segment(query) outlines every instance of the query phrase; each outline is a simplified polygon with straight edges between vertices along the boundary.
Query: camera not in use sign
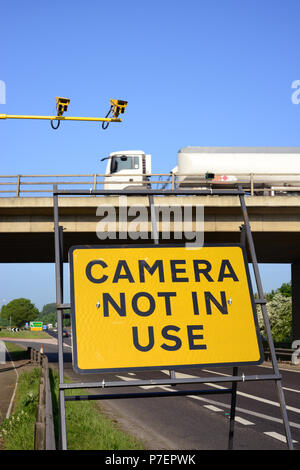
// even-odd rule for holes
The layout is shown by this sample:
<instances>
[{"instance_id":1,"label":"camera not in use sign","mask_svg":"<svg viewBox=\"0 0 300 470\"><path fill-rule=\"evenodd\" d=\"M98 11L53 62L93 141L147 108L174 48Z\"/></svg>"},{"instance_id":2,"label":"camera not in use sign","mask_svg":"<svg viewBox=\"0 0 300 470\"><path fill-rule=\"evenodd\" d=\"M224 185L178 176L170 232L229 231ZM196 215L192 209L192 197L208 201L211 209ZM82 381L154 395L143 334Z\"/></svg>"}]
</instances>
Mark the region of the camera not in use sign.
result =
<instances>
[{"instance_id":1,"label":"camera not in use sign","mask_svg":"<svg viewBox=\"0 0 300 470\"><path fill-rule=\"evenodd\" d=\"M262 362L262 349L247 264L241 245L218 245L192 249L178 246L98 247L75 246L70 249L69 256L70 265L73 344L73 365L78 372L113 371L124 369L165 368L177 368L185 366L256 364Z\"/></svg>"}]
</instances>

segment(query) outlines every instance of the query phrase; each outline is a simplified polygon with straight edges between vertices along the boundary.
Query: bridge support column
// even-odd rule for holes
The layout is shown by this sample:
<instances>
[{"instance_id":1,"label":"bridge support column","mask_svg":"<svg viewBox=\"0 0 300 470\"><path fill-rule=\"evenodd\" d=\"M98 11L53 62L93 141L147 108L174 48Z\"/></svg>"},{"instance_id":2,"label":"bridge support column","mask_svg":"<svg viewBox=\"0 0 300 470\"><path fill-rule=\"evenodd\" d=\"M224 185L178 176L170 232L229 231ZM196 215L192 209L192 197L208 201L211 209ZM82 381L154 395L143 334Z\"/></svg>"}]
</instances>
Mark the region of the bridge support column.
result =
<instances>
[{"instance_id":1,"label":"bridge support column","mask_svg":"<svg viewBox=\"0 0 300 470\"><path fill-rule=\"evenodd\" d=\"M300 340L300 261L292 263L291 273L292 287L292 330L293 340Z\"/></svg>"}]
</instances>

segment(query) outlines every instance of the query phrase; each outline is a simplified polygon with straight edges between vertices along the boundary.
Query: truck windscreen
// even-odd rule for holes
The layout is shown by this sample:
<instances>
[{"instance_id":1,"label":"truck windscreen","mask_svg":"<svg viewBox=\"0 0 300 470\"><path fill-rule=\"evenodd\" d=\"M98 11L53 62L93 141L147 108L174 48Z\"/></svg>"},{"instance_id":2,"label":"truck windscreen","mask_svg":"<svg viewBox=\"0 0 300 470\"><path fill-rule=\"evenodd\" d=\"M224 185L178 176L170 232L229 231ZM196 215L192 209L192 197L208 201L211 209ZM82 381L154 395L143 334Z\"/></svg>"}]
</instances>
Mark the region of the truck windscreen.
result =
<instances>
[{"instance_id":1,"label":"truck windscreen","mask_svg":"<svg viewBox=\"0 0 300 470\"><path fill-rule=\"evenodd\" d=\"M135 170L139 168L139 157L134 157L123 155L119 155L121 156L113 156L111 159L111 173L114 173L119 172L123 170Z\"/></svg>"}]
</instances>

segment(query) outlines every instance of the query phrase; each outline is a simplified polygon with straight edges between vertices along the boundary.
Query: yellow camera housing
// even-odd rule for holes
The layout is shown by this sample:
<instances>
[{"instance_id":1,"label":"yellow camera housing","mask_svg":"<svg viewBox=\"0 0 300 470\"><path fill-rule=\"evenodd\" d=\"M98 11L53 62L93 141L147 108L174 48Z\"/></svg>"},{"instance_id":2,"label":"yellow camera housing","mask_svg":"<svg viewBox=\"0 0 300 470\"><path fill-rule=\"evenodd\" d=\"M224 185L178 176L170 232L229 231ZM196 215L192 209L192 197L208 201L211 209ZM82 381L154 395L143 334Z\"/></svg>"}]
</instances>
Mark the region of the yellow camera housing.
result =
<instances>
[{"instance_id":1,"label":"yellow camera housing","mask_svg":"<svg viewBox=\"0 0 300 470\"><path fill-rule=\"evenodd\" d=\"M123 114L128 103L127 101L112 99L111 98L110 103L113 109L113 114L114 118L116 118L120 115L118 114Z\"/></svg>"},{"instance_id":2,"label":"yellow camera housing","mask_svg":"<svg viewBox=\"0 0 300 470\"><path fill-rule=\"evenodd\" d=\"M68 110L69 102L70 104L70 99L61 97L56 97L56 103L57 115L60 116L65 112Z\"/></svg>"}]
</instances>

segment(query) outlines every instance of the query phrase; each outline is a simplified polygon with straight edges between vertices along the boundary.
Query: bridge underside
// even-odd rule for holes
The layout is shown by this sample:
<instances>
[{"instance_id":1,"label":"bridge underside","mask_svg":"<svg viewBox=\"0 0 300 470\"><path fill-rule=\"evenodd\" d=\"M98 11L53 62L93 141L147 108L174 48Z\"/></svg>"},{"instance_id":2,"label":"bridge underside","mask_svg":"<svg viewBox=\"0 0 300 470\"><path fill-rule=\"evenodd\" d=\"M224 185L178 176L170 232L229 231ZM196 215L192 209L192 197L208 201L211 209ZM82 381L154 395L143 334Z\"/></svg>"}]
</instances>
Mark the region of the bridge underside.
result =
<instances>
[{"instance_id":1,"label":"bridge underside","mask_svg":"<svg viewBox=\"0 0 300 470\"><path fill-rule=\"evenodd\" d=\"M1 252L0 257L0 262L5 263L52 263L55 261L54 246L54 233L45 232L47 233L0 233ZM253 232L253 236L257 258L259 263L292 263L300 261L300 234L296 232L261 232L257 233ZM121 238L114 240L100 240L95 233L87 232L64 232L64 262L68 262L68 251L71 246L78 245L109 245L142 244L153 244L150 232L146 240L134 240ZM240 233L236 232L208 232L204 234L204 244L238 243L240 240ZM164 244L177 243L184 243L190 241L183 238L180 240L172 238L171 240L163 240L160 232L160 243Z\"/></svg>"},{"instance_id":2,"label":"bridge underside","mask_svg":"<svg viewBox=\"0 0 300 470\"><path fill-rule=\"evenodd\" d=\"M1 262L31 263L36 262L54 262L54 232L53 199L47 197L27 198L0 198L0 222ZM300 261L300 197L264 197L254 196L245 198L258 261L262 263L291 263ZM68 249L74 245L118 243L116 244L135 243L151 243L151 235L145 240L122 237L119 232L124 230L119 224L121 207L119 198L114 196L98 197L59 197L59 224L64 227L64 256L66 262ZM240 237L240 226L244 222L238 196L168 196L154 197L154 203L159 212L158 227L161 243L170 242L161 238L167 232L163 224L162 210L177 209L185 222L185 216L193 232L197 232L198 207L204 207L204 243L227 243L238 242ZM116 216L116 240L99 240L96 234L98 224L105 216L106 208L113 210ZM140 208L146 211L147 222L144 228L147 232L151 232L151 221L149 199L144 196L130 196L126 201L126 210ZM171 242L180 242L174 239L174 232L178 234L183 227L170 216L170 230ZM130 218L128 213L128 223L136 218Z\"/></svg>"}]
</instances>

